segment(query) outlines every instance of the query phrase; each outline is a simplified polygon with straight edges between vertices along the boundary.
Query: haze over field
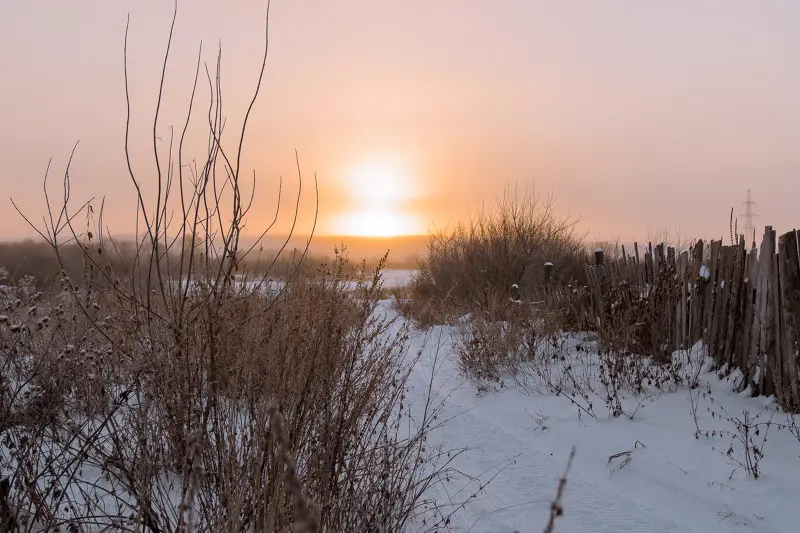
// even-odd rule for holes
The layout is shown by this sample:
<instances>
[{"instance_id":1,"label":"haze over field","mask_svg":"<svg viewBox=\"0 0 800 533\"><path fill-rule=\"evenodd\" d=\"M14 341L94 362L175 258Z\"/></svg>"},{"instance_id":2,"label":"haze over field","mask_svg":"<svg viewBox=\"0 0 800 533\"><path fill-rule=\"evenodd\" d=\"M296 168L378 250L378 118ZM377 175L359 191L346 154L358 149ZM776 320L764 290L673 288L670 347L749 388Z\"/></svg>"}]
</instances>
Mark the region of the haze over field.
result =
<instances>
[{"instance_id":1,"label":"haze over field","mask_svg":"<svg viewBox=\"0 0 800 533\"><path fill-rule=\"evenodd\" d=\"M752 189L765 223L792 228L800 174L800 108L795 104L800 87L800 34L796 33L800 4L790 0L762 3L739 1L671 2L460 2L457 9L449 2L273 1L266 85L254 112L242 167L257 171L256 211L249 220L252 231L270 221L279 176L284 176L287 199L296 193L295 148L306 179L298 233L308 233L314 206L310 177L318 172L320 192L319 235L349 234L383 236L423 233L434 224L446 227L501 193L509 182L559 195L559 208L579 215L594 238L643 239L647 227L678 226L685 234L719 236L726 232L728 210L743 201L745 189ZM49 156L60 173L74 142L80 140L72 171L75 198L107 195L107 223L121 233L129 232L135 212L123 154L125 111L122 48L126 16L130 12L129 65L131 85L134 169L144 174L151 171L149 131L171 15L171 2L148 0L64 2L9 2L0 18L0 67L4 81L0 88L0 178L6 196L14 197L25 211L38 214L42 208L41 181ZM265 7L262 1L223 3L202 0L180 3L158 134L166 151L171 124L181 124L191 86L198 44L204 41L203 58L213 66L219 41L223 50L223 88L230 129L240 122L257 75ZM32 234L11 208L0 209L0 239ZM280 217L277 234L288 232L290 216ZM204 147L204 138L194 138L192 148Z\"/></svg>"}]
</instances>

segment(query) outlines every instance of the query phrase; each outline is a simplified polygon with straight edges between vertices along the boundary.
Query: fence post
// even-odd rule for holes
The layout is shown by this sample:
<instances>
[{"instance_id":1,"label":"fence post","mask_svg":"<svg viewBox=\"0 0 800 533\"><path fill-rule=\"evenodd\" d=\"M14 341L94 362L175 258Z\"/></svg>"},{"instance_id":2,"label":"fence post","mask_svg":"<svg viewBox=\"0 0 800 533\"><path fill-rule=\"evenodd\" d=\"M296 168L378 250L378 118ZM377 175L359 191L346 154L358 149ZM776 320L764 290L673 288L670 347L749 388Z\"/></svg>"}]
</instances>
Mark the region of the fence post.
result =
<instances>
[{"instance_id":1,"label":"fence post","mask_svg":"<svg viewBox=\"0 0 800 533\"><path fill-rule=\"evenodd\" d=\"M599 266L603 265L604 259L604 250L601 248L597 248L594 253L595 257L595 266Z\"/></svg>"},{"instance_id":2,"label":"fence post","mask_svg":"<svg viewBox=\"0 0 800 533\"><path fill-rule=\"evenodd\" d=\"M545 286L546 292L550 293L550 287L552 276L553 266L553 262L545 262L544 265L544 276Z\"/></svg>"}]
</instances>

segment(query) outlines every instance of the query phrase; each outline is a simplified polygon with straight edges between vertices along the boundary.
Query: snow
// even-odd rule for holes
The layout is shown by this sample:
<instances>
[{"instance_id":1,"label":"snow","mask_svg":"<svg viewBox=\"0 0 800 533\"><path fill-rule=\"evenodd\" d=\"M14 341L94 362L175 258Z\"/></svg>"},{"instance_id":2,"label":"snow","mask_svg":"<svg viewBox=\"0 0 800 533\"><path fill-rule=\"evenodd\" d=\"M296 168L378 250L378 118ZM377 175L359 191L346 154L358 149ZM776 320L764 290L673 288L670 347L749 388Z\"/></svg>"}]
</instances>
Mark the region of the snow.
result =
<instances>
[{"instance_id":1,"label":"snow","mask_svg":"<svg viewBox=\"0 0 800 533\"><path fill-rule=\"evenodd\" d=\"M760 478L754 479L733 460L742 457L729 432L737 433L734 424L719 417L721 407L735 418L746 410L761 421L786 422L786 414L777 412L771 399L745 397L732 389L733 380L719 380L698 345L690 352L675 353L674 358L693 363L685 370L700 375L695 391L684 387L647 400L633 418L610 418L598 410L597 419L582 415L567 400L548 393L523 392L520 387L505 385L482 395L461 376L450 341L453 331L445 326L412 338L412 350L421 349L423 354L414 371L409 396L413 404L424 405L431 377L438 399L445 401L442 417L450 420L429 437L429 444L467 450L455 459L454 468L465 475L439 487L438 499L459 504L457 495L477 493L477 497L451 518L450 531L542 531L547 521L550 507L573 445L577 453L568 478L563 499L564 515L556 521L556 531L575 533L658 532L718 532L741 531L776 532L793 530L800 521L800 508L795 501L800 482L800 443L786 431L772 430L766 443L755 437L757 445L765 447ZM690 399L695 398L699 426L703 433L697 437ZM732 459L724 454L731 445L734 449Z\"/></svg>"},{"instance_id":2,"label":"snow","mask_svg":"<svg viewBox=\"0 0 800 533\"><path fill-rule=\"evenodd\" d=\"M710 278L710 269L706 264L702 264L700 270L700 277L701 277L705 280L709 280Z\"/></svg>"},{"instance_id":3,"label":"snow","mask_svg":"<svg viewBox=\"0 0 800 533\"><path fill-rule=\"evenodd\" d=\"M386 269L382 271L383 288L394 288L408 284L411 280L418 270L390 269Z\"/></svg>"},{"instance_id":4,"label":"snow","mask_svg":"<svg viewBox=\"0 0 800 533\"><path fill-rule=\"evenodd\" d=\"M800 520L800 506L796 502L800 481L800 439L777 427L787 421L787 415L776 410L773 398L752 398L734 385L742 385L742 376L733 374L721 380L700 345L672 355L685 374L697 378L698 387L653 395L636 407L640 399L626 398L624 408L634 418L608 416L599 397L595 403L596 419L581 413L567 400L550 392L534 379L519 386L510 379L483 393L461 375L453 342L454 327L437 327L425 332L413 331L409 354L422 353L412 372L408 400L411 412L420 414L427 402L444 404L439 423L428 438L429 449L465 450L453 460L450 479L432 488L445 513L455 511L445 532L542 532L572 447L576 452L562 501L565 514L557 519L555 531L569 533L665 532L686 533L747 532L775 533L795 530ZM762 424L762 434L751 438L764 452L757 480L741 467L743 449L736 441L736 419L743 419L745 412ZM577 358L578 346L592 346L590 335L564 335L568 354ZM386 299L377 310L397 317L388 335L405 322ZM414 271L391 271L385 282L399 285L407 281ZM425 529L420 519L410 530ZM767 420L774 426L765 432ZM592 372L587 365L581 375ZM123 500L109 504L126 505ZM761 371L756 367L756 383ZM87 478L100 473L87 472Z\"/></svg>"}]
</instances>

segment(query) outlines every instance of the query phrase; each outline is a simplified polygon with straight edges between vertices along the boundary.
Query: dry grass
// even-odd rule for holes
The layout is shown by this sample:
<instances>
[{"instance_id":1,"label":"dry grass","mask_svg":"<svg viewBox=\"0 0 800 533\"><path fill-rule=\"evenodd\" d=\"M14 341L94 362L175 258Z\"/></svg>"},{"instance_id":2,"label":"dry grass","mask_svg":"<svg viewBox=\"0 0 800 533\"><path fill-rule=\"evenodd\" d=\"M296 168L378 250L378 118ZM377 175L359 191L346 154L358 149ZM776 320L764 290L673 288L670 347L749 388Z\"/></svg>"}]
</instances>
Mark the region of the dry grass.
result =
<instances>
[{"instance_id":1,"label":"dry grass","mask_svg":"<svg viewBox=\"0 0 800 533\"><path fill-rule=\"evenodd\" d=\"M6 529L153 531L401 531L425 512L427 529L438 529L447 517L429 497L429 489L441 482L455 453L438 453L426 443L439 407L427 403L412 417L405 399L409 374L417 356L408 352L408 329L377 310L382 263L353 290L352 279L364 266L353 267L341 249L331 260L308 262L308 246L294 254L287 250L292 232L276 254L259 259L260 242L242 246L242 233L253 205L246 172L238 168L249 116L259 92L264 65L241 129L224 128L218 63L215 77L207 70L208 106L197 103L201 56L186 120L178 138L170 137L169 153L155 151L155 172L145 178L128 169L138 205L135 239L126 249L105 232L102 204L96 212L91 201L73 206L68 165L55 200L45 175L45 225L34 225L59 270L48 282L4 271L0 296L0 516ZM191 166L182 141L191 123L205 124L209 147ZM141 191L148 180L158 195L151 203ZM208 112L197 123L190 120L198 108ZM300 193L294 205L292 228L296 227ZM162 130L156 110L152 135ZM299 191L305 184L298 164Z\"/></svg>"},{"instance_id":2,"label":"dry grass","mask_svg":"<svg viewBox=\"0 0 800 533\"><path fill-rule=\"evenodd\" d=\"M583 244L575 229L575 220L557 215L553 197L542 199L534 193L519 196L514 192L507 192L503 199L491 210L482 212L467 223L457 225L452 231L433 233L429 239L427 253L420 265L419 272L411 284L413 303L410 309L411 316L422 323L443 322L476 309L487 311L497 308L511 296L526 301L540 297L544 288L544 262L554 262L553 283L569 280L583 275Z\"/></svg>"},{"instance_id":3,"label":"dry grass","mask_svg":"<svg viewBox=\"0 0 800 533\"><path fill-rule=\"evenodd\" d=\"M2 298L2 391L0 409L2 471L11 486L5 499L21 525L56 527L106 527L168 531L185 527L189 511L198 530L280 530L303 524L304 530L399 530L415 516L426 491L420 489L435 481L438 472L426 471L425 424L409 433L400 425L408 416L402 402L413 356L407 356L407 331L374 311L380 289L377 277L353 291L344 275L347 259L341 256L316 272L306 273L279 295L258 295L244 288L201 285L186 300L183 321L172 321L168 298L143 312L137 299L126 300L110 286L62 277L62 285L42 294L27 280L9 288Z\"/></svg>"}]
</instances>

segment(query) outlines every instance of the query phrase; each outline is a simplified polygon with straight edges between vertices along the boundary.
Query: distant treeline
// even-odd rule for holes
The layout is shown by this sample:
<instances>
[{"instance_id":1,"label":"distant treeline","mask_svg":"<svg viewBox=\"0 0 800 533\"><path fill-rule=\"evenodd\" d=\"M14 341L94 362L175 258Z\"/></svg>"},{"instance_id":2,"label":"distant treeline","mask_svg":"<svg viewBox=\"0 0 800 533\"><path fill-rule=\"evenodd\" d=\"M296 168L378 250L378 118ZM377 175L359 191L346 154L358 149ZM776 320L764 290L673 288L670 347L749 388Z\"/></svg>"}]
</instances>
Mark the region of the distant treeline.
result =
<instances>
[{"instance_id":1,"label":"distant treeline","mask_svg":"<svg viewBox=\"0 0 800 533\"><path fill-rule=\"evenodd\" d=\"M13 242L0 242L0 266L7 270L12 281L19 280L27 276L33 276L39 284L51 281L62 269L60 262L52 248L46 242L28 240ZM83 255L79 247L75 245L64 246L61 252L62 259L68 270L75 271L83 265Z\"/></svg>"},{"instance_id":2,"label":"distant treeline","mask_svg":"<svg viewBox=\"0 0 800 533\"><path fill-rule=\"evenodd\" d=\"M45 285L55 280L62 269L72 274L79 274L92 260L87 261L80 246L74 243L62 246L58 256L47 243L29 239L15 242L0 242L0 267L7 269L11 282L17 281L27 276L35 278L37 285ZM301 258L304 269L317 269L322 267L333 254L333 249L328 256L316 252L303 254L303 249L284 249L276 260L277 250L253 250L250 255L241 261L238 272L261 276L267 273L274 278L285 278L297 270ZM126 276L132 272L136 254L136 246L131 240L119 243L106 244L106 249L101 251L97 245L87 247L92 259L105 268L110 268L119 275ZM374 268L379 260L371 257L365 261L367 269ZM169 257L174 271L180 258L178 254L174 254ZM145 265L149 259L146 251L139 255L140 265ZM354 267L364 260L349 253ZM146 269L139 268L140 273ZM0 283L8 283L7 279Z\"/></svg>"}]
</instances>

